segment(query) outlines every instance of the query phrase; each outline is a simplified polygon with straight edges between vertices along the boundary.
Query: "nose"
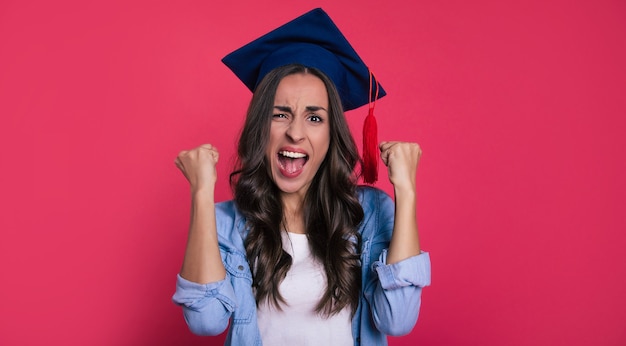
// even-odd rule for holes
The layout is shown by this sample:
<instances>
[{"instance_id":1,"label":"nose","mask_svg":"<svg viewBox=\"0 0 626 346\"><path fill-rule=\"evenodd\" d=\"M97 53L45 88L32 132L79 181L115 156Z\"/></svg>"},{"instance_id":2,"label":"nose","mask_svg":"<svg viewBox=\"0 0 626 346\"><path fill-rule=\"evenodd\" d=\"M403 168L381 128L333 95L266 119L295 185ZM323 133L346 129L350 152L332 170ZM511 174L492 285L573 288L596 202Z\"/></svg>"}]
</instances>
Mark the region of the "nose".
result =
<instances>
[{"instance_id":1,"label":"nose","mask_svg":"<svg viewBox=\"0 0 626 346\"><path fill-rule=\"evenodd\" d=\"M290 123L287 129L286 134L290 140L294 142L298 142L304 139L305 130L304 127L304 121L298 117L295 117Z\"/></svg>"}]
</instances>

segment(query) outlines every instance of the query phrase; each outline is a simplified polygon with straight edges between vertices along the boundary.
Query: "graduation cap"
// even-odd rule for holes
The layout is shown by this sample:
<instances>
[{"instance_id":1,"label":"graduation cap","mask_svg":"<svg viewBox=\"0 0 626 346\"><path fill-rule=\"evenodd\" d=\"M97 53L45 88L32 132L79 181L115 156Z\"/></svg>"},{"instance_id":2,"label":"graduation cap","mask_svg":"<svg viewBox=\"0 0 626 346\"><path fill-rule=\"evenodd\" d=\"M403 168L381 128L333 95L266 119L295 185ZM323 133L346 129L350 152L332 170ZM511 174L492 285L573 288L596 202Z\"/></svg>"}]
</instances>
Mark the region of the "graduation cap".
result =
<instances>
[{"instance_id":1,"label":"graduation cap","mask_svg":"<svg viewBox=\"0 0 626 346\"><path fill-rule=\"evenodd\" d=\"M249 43L226 56L222 60L253 93L264 76L275 68L291 64L298 64L318 69L328 76L335 85L341 99L344 112L369 104L369 112L364 124L363 169L364 182L373 183L377 180L378 152L376 121L373 112L375 100L387 95L369 69L331 19L320 7L308 12Z\"/></svg>"}]
</instances>

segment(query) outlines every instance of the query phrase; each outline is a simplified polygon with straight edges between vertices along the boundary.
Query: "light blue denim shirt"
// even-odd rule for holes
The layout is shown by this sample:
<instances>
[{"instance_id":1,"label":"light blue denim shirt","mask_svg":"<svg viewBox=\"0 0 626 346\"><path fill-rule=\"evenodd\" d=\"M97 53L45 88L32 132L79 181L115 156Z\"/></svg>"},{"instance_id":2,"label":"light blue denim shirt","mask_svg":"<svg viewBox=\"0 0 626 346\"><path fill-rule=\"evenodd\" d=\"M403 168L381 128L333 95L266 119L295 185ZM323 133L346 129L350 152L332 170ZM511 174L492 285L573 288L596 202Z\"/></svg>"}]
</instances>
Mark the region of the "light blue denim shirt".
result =
<instances>
[{"instance_id":1,"label":"light blue denim shirt","mask_svg":"<svg viewBox=\"0 0 626 346\"><path fill-rule=\"evenodd\" d=\"M362 239L361 259L362 269L362 293L357 310L352 321L352 332L355 345L370 346L387 345L386 335L401 335L409 333L416 323L420 308L422 287L430 285L430 260L427 252L390 265L386 265L386 256L394 225L394 201L383 191L370 187L360 187L357 192L364 211L364 218L359 228ZM197 284L184 279L179 274L173 301L182 306L185 319L192 333L203 335L216 335L221 333L230 325L225 345L262 345L257 319L255 299L252 288L252 275L245 255L244 240L248 232L244 219L232 201L216 203L216 216L220 250L227 275L224 280L207 284Z\"/></svg>"}]
</instances>

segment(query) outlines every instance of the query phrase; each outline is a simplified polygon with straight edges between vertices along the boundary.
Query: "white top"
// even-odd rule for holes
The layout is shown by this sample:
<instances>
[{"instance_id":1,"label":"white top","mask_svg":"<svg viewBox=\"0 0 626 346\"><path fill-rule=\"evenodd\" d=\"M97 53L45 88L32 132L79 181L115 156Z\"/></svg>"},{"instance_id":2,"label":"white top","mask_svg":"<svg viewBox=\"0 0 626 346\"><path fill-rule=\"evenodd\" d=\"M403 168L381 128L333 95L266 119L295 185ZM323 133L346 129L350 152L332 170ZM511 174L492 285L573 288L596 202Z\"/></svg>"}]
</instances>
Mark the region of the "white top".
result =
<instances>
[{"instance_id":1,"label":"white top","mask_svg":"<svg viewBox=\"0 0 626 346\"><path fill-rule=\"evenodd\" d=\"M281 304L282 312L265 300L257 309L258 323L262 340L264 345L302 345L306 346L321 345L325 346L336 345L353 345L353 341L351 329L351 319L349 307L344 308L340 313L326 318L315 312L315 308L321 297L326 287L326 278L322 264L312 256L306 234L301 234L282 232L283 249L293 257L292 265L279 287L280 292L287 304Z\"/></svg>"}]
</instances>

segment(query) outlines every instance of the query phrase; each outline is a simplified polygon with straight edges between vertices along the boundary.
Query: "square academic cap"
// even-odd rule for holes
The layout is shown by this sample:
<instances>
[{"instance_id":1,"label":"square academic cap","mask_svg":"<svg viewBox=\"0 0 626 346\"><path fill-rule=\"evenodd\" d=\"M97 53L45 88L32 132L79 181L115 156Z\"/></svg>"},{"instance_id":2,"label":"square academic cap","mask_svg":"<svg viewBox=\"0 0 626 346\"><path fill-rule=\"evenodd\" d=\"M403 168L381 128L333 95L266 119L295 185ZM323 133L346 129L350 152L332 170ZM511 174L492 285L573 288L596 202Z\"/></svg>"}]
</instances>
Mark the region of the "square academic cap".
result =
<instances>
[{"instance_id":1,"label":"square academic cap","mask_svg":"<svg viewBox=\"0 0 626 346\"><path fill-rule=\"evenodd\" d=\"M339 94L345 112L370 103L369 113L364 123L363 172L365 182L373 183L377 180L378 150L376 121L373 115L373 101L387 95L369 69L331 19L321 8L317 8L281 26L227 55L222 60L249 89L253 92L265 75L275 68L291 64L298 64L319 69L333 81Z\"/></svg>"},{"instance_id":2,"label":"square academic cap","mask_svg":"<svg viewBox=\"0 0 626 346\"><path fill-rule=\"evenodd\" d=\"M266 74L275 68L290 64L298 64L319 69L327 75L334 83L339 93L345 111L351 110L364 105L375 98L376 84L374 84L373 93L370 99L370 73L368 68L328 15L321 8L317 8L287 23L251 42L224 57L222 60L253 93L256 87ZM385 96L385 91L378 85L378 98Z\"/></svg>"}]
</instances>

